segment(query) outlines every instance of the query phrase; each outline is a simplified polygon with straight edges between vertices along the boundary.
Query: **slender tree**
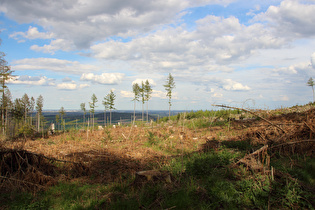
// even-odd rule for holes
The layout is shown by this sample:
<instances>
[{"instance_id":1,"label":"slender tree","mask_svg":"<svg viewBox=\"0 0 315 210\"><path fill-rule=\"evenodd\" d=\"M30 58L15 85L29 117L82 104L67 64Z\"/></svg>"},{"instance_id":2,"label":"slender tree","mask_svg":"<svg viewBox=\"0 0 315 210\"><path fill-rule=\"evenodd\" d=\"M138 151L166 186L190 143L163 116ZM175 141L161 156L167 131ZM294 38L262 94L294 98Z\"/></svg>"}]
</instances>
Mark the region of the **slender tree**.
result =
<instances>
[{"instance_id":1,"label":"slender tree","mask_svg":"<svg viewBox=\"0 0 315 210\"><path fill-rule=\"evenodd\" d=\"M169 98L169 120L170 118L170 112L172 103L171 102L172 95L172 91L175 87L175 84L173 76L172 76L170 72L169 75L166 81L166 84L164 85L165 89L167 92L166 96Z\"/></svg>"},{"instance_id":2,"label":"slender tree","mask_svg":"<svg viewBox=\"0 0 315 210\"><path fill-rule=\"evenodd\" d=\"M34 111L36 102L35 103L35 98L33 97L31 97L30 102L30 113L31 111L30 120L30 124L33 125L33 122L32 115Z\"/></svg>"},{"instance_id":3,"label":"slender tree","mask_svg":"<svg viewBox=\"0 0 315 210\"><path fill-rule=\"evenodd\" d=\"M144 87L144 91L145 99L147 107L146 106L147 110L147 123L148 121L148 102L151 97L152 91L151 85L150 84L148 80L146 80Z\"/></svg>"},{"instance_id":4,"label":"slender tree","mask_svg":"<svg viewBox=\"0 0 315 210\"><path fill-rule=\"evenodd\" d=\"M144 120L144 104L146 100L145 99L145 86L143 81L142 80L140 91L141 100L142 104L142 123Z\"/></svg>"},{"instance_id":5,"label":"slender tree","mask_svg":"<svg viewBox=\"0 0 315 210\"><path fill-rule=\"evenodd\" d=\"M12 75L13 71L12 72L10 66L8 66L7 62L4 57L5 57L5 53L1 52L0 53L0 81L1 87L0 92L2 92L2 101L4 101L5 93L5 89L7 89L7 81L15 77ZM6 108L4 103L2 103L1 106L1 123L3 127L3 134L5 131L5 115L7 108ZM0 40L0 45L1 43L1 38Z\"/></svg>"},{"instance_id":6,"label":"slender tree","mask_svg":"<svg viewBox=\"0 0 315 210\"><path fill-rule=\"evenodd\" d=\"M3 114L4 116L4 121L5 123L3 127L3 132L5 127L6 128L7 128L9 123L8 117L9 115L9 111L13 109L13 105L11 93L9 89L5 89L5 91L4 98L1 98L1 103L3 107L6 107Z\"/></svg>"},{"instance_id":7,"label":"slender tree","mask_svg":"<svg viewBox=\"0 0 315 210\"><path fill-rule=\"evenodd\" d=\"M57 130L59 130L59 127L58 127L60 119L60 115L58 114L57 113L55 117L56 125Z\"/></svg>"},{"instance_id":8,"label":"slender tree","mask_svg":"<svg viewBox=\"0 0 315 210\"><path fill-rule=\"evenodd\" d=\"M312 87L313 97L313 102L315 102L314 88L315 82L311 76L307 83L307 86L311 86Z\"/></svg>"},{"instance_id":9,"label":"slender tree","mask_svg":"<svg viewBox=\"0 0 315 210\"><path fill-rule=\"evenodd\" d=\"M97 108L96 103L98 102L97 98L95 94L93 94L91 98L92 102L89 103L90 107L90 113L92 114L93 124L93 130L94 128L95 119L94 121L95 110L96 106Z\"/></svg>"},{"instance_id":10,"label":"slender tree","mask_svg":"<svg viewBox=\"0 0 315 210\"><path fill-rule=\"evenodd\" d=\"M25 124L27 123L28 115L31 108L31 102L27 94L25 93L21 99L22 106L24 107L24 116Z\"/></svg>"},{"instance_id":11,"label":"slender tree","mask_svg":"<svg viewBox=\"0 0 315 210\"><path fill-rule=\"evenodd\" d=\"M106 128L106 111L109 110L109 98L106 96L105 96L103 101L102 102L102 103L104 107L104 125Z\"/></svg>"},{"instance_id":12,"label":"slender tree","mask_svg":"<svg viewBox=\"0 0 315 210\"><path fill-rule=\"evenodd\" d=\"M112 114L112 110L116 108L114 108L114 103L116 96L113 91L114 90L110 90L110 91L109 95L108 93L105 100L107 101L108 107L110 111L110 124L111 126Z\"/></svg>"},{"instance_id":13,"label":"slender tree","mask_svg":"<svg viewBox=\"0 0 315 210\"><path fill-rule=\"evenodd\" d=\"M85 125L85 120L86 110L85 103L81 103L80 106L81 110L82 110L84 115L83 116L83 125Z\"/></svg>"},{"instance_id":14,"label":"slender tree","mask_svg":"<svg viewBox=\"0 0 315 210\"><path fill-rule=\"evenodd\" d=\"M135 114L136 102L139 101L140 93L140 89L141 89L138 83L134 83L132 87L133 87L133 89L134 97L132 101L134 101L134 123L135 121Z\"/></svg>"},{"instance_id":15,"label":"slender tree","mask_svg":"<svg viewBox=\"0 0 315 210\"><path fill-rule=\"evenodd\" d=\"M44 99L43 101L43 96L41 95L37 98L36 102L37 118L37 129L39 133L40 129L40 119L42 115L43 105Z\"/></svg>"},{"instance_id":16,"label":"slender tree","mask_svg":"<svg viewBox=\"0 0 315 210\"><path fill-rule=\"evenodd\" d=\"M65 111L64 107L61 107L59 111L61 121L61 125L63 122L63 129L65 132L65 121L64 117L65 115Z\"/></svg>"}]
</instances>

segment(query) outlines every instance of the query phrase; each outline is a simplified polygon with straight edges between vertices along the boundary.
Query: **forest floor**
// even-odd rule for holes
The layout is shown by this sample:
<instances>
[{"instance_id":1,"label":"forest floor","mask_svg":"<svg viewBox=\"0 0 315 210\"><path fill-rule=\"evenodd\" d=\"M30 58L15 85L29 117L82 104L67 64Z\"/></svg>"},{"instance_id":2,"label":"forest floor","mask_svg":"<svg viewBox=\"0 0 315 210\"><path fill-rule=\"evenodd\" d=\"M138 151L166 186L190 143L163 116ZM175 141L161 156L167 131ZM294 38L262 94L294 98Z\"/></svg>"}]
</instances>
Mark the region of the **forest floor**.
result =
<instances>
[{"instance_id":1,"label":"forest floor","mask_svg":"<svg viewBox=\"0 0 315 210\"><path fill-rule=\"evenodd\" d=\"M295 109L267 112L257 111L255 119L227 121L202 128L194 125L194 119L150 125L113 127L93 131L85 130L73 130L44 138L30 140L2 141L0 145L0 186L3 193L0 197L0 209L40 208L67 209L158 209L243 208L315 208L315 109L311 107L307 109ZM147 172L143 178L141 172Z\"/></svg>"}]
</instances>

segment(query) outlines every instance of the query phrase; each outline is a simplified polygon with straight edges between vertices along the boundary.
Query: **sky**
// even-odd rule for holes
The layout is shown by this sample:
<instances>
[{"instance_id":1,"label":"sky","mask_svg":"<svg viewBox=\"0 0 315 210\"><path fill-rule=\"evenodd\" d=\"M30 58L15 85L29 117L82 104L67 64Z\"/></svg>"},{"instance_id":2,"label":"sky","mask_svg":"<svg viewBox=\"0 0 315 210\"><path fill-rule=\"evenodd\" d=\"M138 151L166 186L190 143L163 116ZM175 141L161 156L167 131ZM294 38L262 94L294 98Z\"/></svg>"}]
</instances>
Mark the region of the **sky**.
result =
<instances>
[{"instance_id":1,"label":"sky","mask_svg":"<svg viewBox=\"0 0 315 210\"><path fill-rule=\"evenodd\" d=\"M1 40L0 51L6 54L5 58L16 76L8 85L13 99L20 98L25 94L36 99L41 94L44 99L44 109L59 109L63 107L67 110L80 109L80 103L86 103L87 110L93 94L97 96L98 100L96 109L103 110L102 100L112 89L116 95L115 108L119 110L134 110L132 84L149 80L153 90L152 97L149 101L149 110L168 110L168 100L164 86L169 74L173 75L176 86L172 93L172 110L207 110L216 109L211 104L220 104L245 108L272 109L306 104L313 100L312 90L306 83L310 77L315 77L315 0L180 0L56 0L52 1L42 0L0 0L0 36ZM137 103L137 110L141 110L141 104Z\"/></svg>"}]
</instances>

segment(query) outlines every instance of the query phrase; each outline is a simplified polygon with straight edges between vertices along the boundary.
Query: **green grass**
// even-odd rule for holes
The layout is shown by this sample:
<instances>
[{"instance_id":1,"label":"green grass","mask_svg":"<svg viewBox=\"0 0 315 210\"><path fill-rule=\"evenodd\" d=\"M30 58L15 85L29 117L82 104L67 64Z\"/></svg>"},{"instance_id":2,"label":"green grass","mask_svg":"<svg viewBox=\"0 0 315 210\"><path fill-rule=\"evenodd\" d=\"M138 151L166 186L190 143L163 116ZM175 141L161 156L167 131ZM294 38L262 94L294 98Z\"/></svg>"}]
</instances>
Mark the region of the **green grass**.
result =
<instances>
[{"instance_id":1,"label":"green grass","mask_svg":"<svg viewBox=\"0 0 315 210\"><path fill-rule=\"evenodd\" d=\"M21 193L17 192L9 194L4 193L0 195L1 208L10 209L140 209L165 209L169 208L180 209L293 209L314 209L314 194L304 186L314 186L315 176L314 172L315 164L314 158L309 158L298 156L284 157L276 156L272 158L272 166L298 179L298 181L284 177L273 180L268 176L253 173L240 166L232 167L233 163L243 157L244 152L253 149L248 141L226 143L217 151L186 153L170 159L160 169L158 165L151 166L153 168L169 172L171 176L172 182L167 184L164 180L144 182L140 185L134 184L134 175L126 174L117 183L97 184L90 184L77 182L61 183L35 195L28 193ZM165 139L157 136L151 132L147 132L147 144L152 147L158 147Z\"/></svg>"}]
</instances>

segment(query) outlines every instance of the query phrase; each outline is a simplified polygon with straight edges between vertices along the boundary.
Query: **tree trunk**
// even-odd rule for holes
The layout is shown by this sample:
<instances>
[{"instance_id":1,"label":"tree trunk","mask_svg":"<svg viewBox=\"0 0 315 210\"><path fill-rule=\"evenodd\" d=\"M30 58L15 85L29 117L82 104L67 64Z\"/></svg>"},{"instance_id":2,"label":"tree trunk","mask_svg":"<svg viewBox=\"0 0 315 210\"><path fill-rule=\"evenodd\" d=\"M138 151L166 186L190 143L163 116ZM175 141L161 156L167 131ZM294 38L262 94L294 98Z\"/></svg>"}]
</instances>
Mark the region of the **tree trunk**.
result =
<instances>
[{"instance_id":1,"label":"tree trunk","mask_svg":"<svg viewBox=\"0 0 315 210\"><path fill-rule=\"evenodd\" d=\"M148 100L147 102L147 124L148 122Z\"/></svg>"},{"instance_id":2,"label":"tree trunk","mask_svg":"<svg viewBox=\"0 0 315 210\"><path fill-rule=\"evenodd\" d=\"M104 112L104 129L106 126L106 109Z\"/></svg>"},{"instance_id":3,"label":"tree trunk","mask_svg":"<svg viewBox=\"0 0 315 210\"><path fill-rule=\"evenodd\" d=\"M170 119L170 114L171 106L169 104L169 121Z\"/></svg>"},{"instance_id":4,"label":"tree trunk","mask_svg":"<svg viewBox=\"0 0 315 210\"><path fill-rule=\"evenodd\" d=\"M315 102L314 87L312 85L313 97L313 102Z\"/></svg>"},{"instance_id":5,"label":"tree trunk","mask_svg":"<svg viewBox=\"0 0 315 210\"><path fill-rule=\"evenodd\" d=\"M39 133L40 131L40 113L39 112L37 113L38 117L38 121L37 119L38 123L38 128L37 129Z\"/></svg>"},{"instance_id":6,"label":"tree trunk","mask_svg":"<svg viewBox=\"0 0 315 210\"><path fill-rule=\"evenodd\" d=\"M134 125L135 121L135 113L136 103L136 99L134 102L134 115L133 119L134 117L133 123Z\"/></svg>"},{"instance_id":7,"label":"tree trunk","mask_svg":"<svg viewBox=\"0 0 315 210\"><path fill-rule=\"evenodd\" d=\"M111 108L110 110L110 124L111 126L111 121L112 117Z\"/></svg>"}]
</instances>

